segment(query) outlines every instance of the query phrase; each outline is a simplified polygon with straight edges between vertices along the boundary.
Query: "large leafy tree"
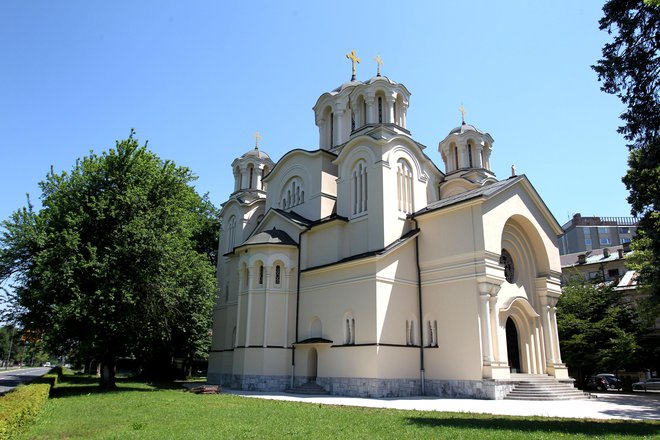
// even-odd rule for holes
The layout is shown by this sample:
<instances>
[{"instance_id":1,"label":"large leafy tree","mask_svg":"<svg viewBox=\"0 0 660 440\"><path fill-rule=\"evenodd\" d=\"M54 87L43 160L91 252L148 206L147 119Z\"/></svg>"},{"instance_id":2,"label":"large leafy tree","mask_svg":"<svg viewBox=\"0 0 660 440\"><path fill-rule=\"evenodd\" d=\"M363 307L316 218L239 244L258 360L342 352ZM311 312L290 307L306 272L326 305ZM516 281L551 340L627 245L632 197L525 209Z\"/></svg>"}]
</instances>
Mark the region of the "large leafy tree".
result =
<instances>
[{"instance_id":1,"label":"large leafy tree","mask_svg":"<svg viewBox=\"0 0 660 440\"><path fill-rule=\"evenodd\" d=\"M593 373L610 372L636 366L644 350L640 350L640 343L643 339L642 324L637 315L634 304L630 298L623 297L607 285L590 283L577 276L563 289L563 293L557 304L557 321L562 357L578 381L578 385L584 385L583 380Z\"/></svg>"},{"instance_id":2,"label":"large leafy tree","mask_svg":"<svg viewBox=\"0 0 660 440\"><path fill-rule=\"evenodd\" d=\"M137 142L132 133L128 139L117 143L114 149L79 159L71 171L58 174L51 171L40 184L43 208L36 214L30 205L16 212L3 225L5 230L0 240L0 276L14 281L14 312L25 327L43 332L45 341L51 349L74 351L79 356L101 361L101 387L114 388L114 369L118 356L135 356L151 365L159 365L154 359L169 359L175 355L191 359L208 340L210 314L215 294L215 238L218 228L216 210L206 197L200 197L191 185L195 178L189 169L161 159Z\"/></svg>"},{"instance_id":3,"label":"large leafy tree","mask_svg":"<svg viewBox=\"0 0 660 440\"><path fill-rule=\"evenodd\" d=\"M602 50L603 58L593 67L602 83L601 90L618 96L627 107L621 117L625 124L618 129L629 143L628 171L623 180L629 192L628 200L632 208L632 214L640 216L639 237L633 243L634 250L645 258L638 258L631 263L639 273L639 281L647 287L656 303L660 300L660 101L659 97L660 71L660 0L608 0L603 9L604 15L599 22L600 28L613 35L613 41L605 45Z\"/></svg>"}]
</instances>

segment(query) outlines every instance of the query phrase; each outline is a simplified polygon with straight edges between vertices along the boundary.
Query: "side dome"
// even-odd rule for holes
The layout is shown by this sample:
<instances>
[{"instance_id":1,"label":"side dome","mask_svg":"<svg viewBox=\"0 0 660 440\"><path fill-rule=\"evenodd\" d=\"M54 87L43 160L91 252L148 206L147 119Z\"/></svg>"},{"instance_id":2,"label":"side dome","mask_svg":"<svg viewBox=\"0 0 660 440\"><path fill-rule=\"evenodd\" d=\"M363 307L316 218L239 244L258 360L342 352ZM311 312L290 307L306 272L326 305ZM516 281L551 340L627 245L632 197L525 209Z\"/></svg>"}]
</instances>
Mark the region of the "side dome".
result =
<instances>
[{"instance_id":1,"label":"side dome","mask_svg":"<svg viewBox=\"0 0 660 440\"><path fill-rule=\"evenodd\" d=\"M259 159L266 159L270 160L270 156L266 153L261 150L257 147L255 147L255 148L247 152L240 157L242 159L250 157L255 157Z\"/></svg>"}]
</instances>

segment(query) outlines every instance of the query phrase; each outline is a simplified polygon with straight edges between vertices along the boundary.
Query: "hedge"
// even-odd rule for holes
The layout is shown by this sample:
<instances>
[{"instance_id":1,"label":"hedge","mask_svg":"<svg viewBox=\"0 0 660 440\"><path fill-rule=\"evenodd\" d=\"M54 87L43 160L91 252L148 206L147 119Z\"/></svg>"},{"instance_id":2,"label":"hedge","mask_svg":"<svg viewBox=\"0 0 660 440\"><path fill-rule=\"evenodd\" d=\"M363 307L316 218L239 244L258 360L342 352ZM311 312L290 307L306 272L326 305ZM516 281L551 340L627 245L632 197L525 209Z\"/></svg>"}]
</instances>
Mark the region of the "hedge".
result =
<instances>
[{"instance_id":1,"label":"hedge","mask_svg":"<svg viewBox=\"0 0 660 440\"><path fill-rule=\"evenodd\" d=\"M9 392L0 398L0 440L6 440L11 438L15 434L24 426L35 418L47 400L51 389L57 382L58 376L57 372L52 372L44 376L34 383L28 385L20 386Z\"/></svg>"}]
</instances>

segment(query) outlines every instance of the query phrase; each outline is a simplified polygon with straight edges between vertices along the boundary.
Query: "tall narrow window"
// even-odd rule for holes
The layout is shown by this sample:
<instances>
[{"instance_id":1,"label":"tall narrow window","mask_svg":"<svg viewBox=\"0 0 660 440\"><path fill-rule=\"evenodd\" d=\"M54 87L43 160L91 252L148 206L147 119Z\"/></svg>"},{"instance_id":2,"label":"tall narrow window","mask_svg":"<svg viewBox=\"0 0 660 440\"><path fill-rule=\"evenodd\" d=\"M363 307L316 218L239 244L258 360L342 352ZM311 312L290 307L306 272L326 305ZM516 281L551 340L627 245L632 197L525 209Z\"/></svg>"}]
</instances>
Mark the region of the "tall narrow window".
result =
<instances>
[{"instance_id":1,"label":"tall narrow window","mask_svg":"<svg viewBox=\"0 0 660 440\"><path fill-rule=\"evenodd\" d=\"M355 119L355 114L351 109L351 131L354 131L355 129L356 124Z\"/></svg>"},{"instance_id":2,"label":"tall narrow window","mask_svg":"<svg viewBox=\"0 0 660 440\"><path fill-rule=\"evenodd\" d=\"M232 216L229 220L228 224L227 233L227 246L226 250L227 252L231 252L233 250L234 246L235 237L236 231L235 232L236 226L236 220L235 216Z\"/></svg>"},{"instance_id":3,"label":"tall narrow window","mask_svg":"<svg viewBox=\"0 0 660 440\"><path fill-rule=\"evenodd\" d=\"M397 105L396 100L393 104L394 121L391 121L398 125L397 112Z\"/></svg>"},{"instance_id":4,"label":"tall narrow window","mask_svg":"<svg viewBox=\"0 0 660 440\"><path fill-rule=\"evenodd\" d=\"M364 126L367 122L367 106L366 101L363 101L362 103L363 109L363 113L362 118L363 124Z\"/></svg>"},{"instance_id":5,"label":"tall narrow window","mask_svg":"<svg viewBox=\"0 0 660 440\"><path fill-rule=\"evenodd\" d=\"M356 215L367 211L367 197L368 191L366 162L362 160L357 163L353 169L351 183L352 187L353 205L353 214Z\"/></svg>"},{"instance_id":6,"label":"tall narrow window","mask_svg":"<svg viewBox=\"0 0 660 440\"><path fill-rule=\"evenodd\" d=\"M333 147L334 145L334 114L332 113L330 113L330 147Z\"/></svg>"},{"instance_id":7,"label":"tall narrow window","mask_svg":"<svg viewBox=\"0 0 660 440\"><path fill-rule=\"evenodd\" d=\"M414 321L412 320L406 320L406 345L414 345Z\"/></svg>"},{"instance_id":8,"label":"tall narrow window","mask_svg":"<svg viewBox=\"0 0 660 440\"><path fill-rule=\"evenodd\" d=\"M264 269L263 265L260 265L259 268L259 284L262 285L263 285L264 281Z\"/></svg>"},{"instance_id":9,"label":"tall narrow window","mask_svg":"<svg viewBox=\"0 0 660 440\"><path fill-rule=\"evenodd\" d=\"M413 176L412 169L408 162L403 159L399 159L397 163L397 181L398 203L398 210L407 213L413 213Z\"/></svg>"},{"instance_id":10,"label":"tall narrow window","mask_svg":"<svg viewBox=\"0 0 660 440\"><path fill-rule=\"evenodd\" d=\"M352 316L348 316L345 320L345 344L355 344L355 320Z\"/></svg>"},{"instance_id":11,"label":"tall narrow window","mask_svg":"<svg viewBox=\"0 0 660 440\"><path fill-rule=\"evenodd\" d=\"M248 189L254 188L253 187L253 180L254 170L253 166L250 166L249 169L249 178Z\"/></svg>"},{"instance_id":12,"label":"tall narrow window","mask_svg":"<svg viewBox=\"0 0 660 440\"><path fill-rule=\"evenodd\" d=\"M436 347L438 346L437 337L437 320L432 320L434 321L429 320L428 322L427 320L427 328L428 334L427 345L430 347Z\"/></svg>"},{"instance_id":13,"label":"tall narrow window","mask_svg":"<svg viewBox=\"0 0 660 440\"><path fill-rule=\"evenodd\" d=\"M276 265L275 270L275 285L280 285L281 283L281 267L280 265Z\"/></svg>"},{"instance_id":14,"label":"tall narrow window","mask_svg":"<svg viewBox=\"0 0 660 440\"><path fill-rule=\"evenodd\" d=\"M452 149L452 153L454 164L454 170L457 170L459 167L458 154L458 150L456 146L454 145Z\"/></svg>"},{"instance_id":15,"label":"tall narrow window","mask_svg":"<svg viewBox=\"0 0 660 440\"><path fill-rule=\"evenodd\" d=\"M378 122L381 123L383 122L383 114L382 97L378 97Z\"/></svg>"},{"instance_id":16,"label":"tall narrow window","mask_svg":"<svg viewBox=\"0 0 660 440\"><path fill-rule=\"evenodd\" d=\"M468 155L469 167L472 168L473 166L472 148L472 144L468 144L467 149L468 147Z\"/></svg>"}]
</instances>

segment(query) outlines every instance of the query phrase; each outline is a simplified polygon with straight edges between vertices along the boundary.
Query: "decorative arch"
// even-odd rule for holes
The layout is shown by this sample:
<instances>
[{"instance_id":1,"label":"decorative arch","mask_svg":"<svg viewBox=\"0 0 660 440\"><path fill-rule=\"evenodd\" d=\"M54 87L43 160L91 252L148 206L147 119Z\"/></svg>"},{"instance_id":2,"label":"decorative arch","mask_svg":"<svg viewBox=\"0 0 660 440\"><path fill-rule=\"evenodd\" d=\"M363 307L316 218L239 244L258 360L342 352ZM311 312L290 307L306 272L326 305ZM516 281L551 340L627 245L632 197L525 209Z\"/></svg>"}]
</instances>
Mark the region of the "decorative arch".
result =
<instances>
[{"instance_id":1,"label":"decorative arch","mask_svg":"<svg viewBox=\"0 0 660 440\"><path fill-rule=\"evenodd\" d=\"M546 362L545 353L543 349L544 343L540 316L526 299L522 297L516 297L509 300L500 311L500 322L503 323L507 339L507 362L512 359L510 351L512 348L517 348L519 354L520 368L520 372L531 374L544 374L546 371ZM514 347L511 334L511 322L515 327L516 339L517 347Z\"/></svg>"},{"instance_id":2,"label":"decorative arch","mask_svg":"<svg viewBox=\"0 0 660 440\"><path fill-rule=\"evenodd\" d=\"M310 321L309 326L309 337L312 338L322 338L322 324L321 320L318 316L314 316Z\"/></svg>"}]
</instances>

